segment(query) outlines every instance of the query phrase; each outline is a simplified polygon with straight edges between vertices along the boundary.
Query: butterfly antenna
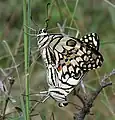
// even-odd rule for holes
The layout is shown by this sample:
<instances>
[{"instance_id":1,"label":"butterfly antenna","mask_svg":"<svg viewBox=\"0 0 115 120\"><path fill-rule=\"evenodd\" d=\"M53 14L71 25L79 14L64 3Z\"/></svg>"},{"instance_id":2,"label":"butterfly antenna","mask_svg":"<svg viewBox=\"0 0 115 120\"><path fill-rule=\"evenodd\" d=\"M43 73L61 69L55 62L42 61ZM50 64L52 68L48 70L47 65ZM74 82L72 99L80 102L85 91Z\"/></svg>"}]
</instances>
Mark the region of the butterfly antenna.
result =
<instances>
[{"instance_id":1,"label":"butterfly antenna","mask_svg":"<svg viewBox=\"0 0 115 120\"><path fill-rule=\"evenodd\" d=\"M45 21L45 27L47 30L48 26L49 20L49 15L48 10L50 3L47 3L46 11L47 11L46 17L47 19Z\"/></svg>"},{"instance_id":2,"label":"butterfly antenna","mask_svg":"<svg viewBox=\"0 0 115 120\"><path fill-rule=\"evenodd\" d=\"M39 27L37 23L34 21L32 16L30 16L31 20L34 24L35 26Z\"/></svg>"}]
</instances>

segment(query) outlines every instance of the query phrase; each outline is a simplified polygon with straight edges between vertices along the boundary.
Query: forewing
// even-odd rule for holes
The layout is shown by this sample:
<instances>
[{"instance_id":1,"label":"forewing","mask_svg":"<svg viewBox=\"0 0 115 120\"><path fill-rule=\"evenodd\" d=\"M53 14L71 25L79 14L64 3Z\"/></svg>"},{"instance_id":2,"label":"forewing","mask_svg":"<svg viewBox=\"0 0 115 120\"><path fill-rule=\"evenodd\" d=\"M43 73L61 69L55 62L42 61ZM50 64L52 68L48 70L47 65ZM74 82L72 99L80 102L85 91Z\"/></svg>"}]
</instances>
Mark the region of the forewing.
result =
<instances>
[{"instance_id":1,"label":"forewing","mask_svg":"<svg viewBox=\"0 0 115 120\"><path fill-rule=\"evenodd\" d=\"M86 35L81 38L80 41L84 43L88 46L92 48L93 48L98 51L99 49L99 36L95 33L90 33Z\"/></svg>"}]
</instances>

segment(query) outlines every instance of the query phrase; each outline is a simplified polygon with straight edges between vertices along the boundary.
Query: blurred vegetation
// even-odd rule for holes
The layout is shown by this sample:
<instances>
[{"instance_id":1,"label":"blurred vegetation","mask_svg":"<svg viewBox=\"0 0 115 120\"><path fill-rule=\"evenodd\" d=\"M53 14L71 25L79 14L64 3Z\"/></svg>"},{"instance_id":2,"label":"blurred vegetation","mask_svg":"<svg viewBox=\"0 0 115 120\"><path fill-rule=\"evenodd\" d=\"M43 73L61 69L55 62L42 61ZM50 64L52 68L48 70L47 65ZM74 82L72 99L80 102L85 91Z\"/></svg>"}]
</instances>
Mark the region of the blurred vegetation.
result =
<instances>
[{"instance_id":1,"label":"blurred vegetation","mask_svg":"<svg viewBox=\"0 0 115 120\"><path fill-rule=\"evenodd\" d=\"M115 1L113 0L110 2L106 0L47 0L31 0L31 12L33 19L38 25L37 27L32 21L30 27L37 29L43 28L45 21L47 17L47 13L46 6L49 1L51 4L49 7L49 13L50 19L48 29L49 27L49 32L55 33L60 32L59 28L57 26L58 22L62 27L66 20L65 28L65 33L71 36L75 36L78 29L80 33L79 37L91 32L96 32L100 37L100 50L104 58L104 62L102 67L94 71L90 71L84 80L86 87L88 93L93 92L98 85L99 87L99 82L102 77L106 74L111 72L115 67ZM11 91L11 95L16 101L16 103L9 102L7 109L7 114L14 111L14 107L19 107L23 110L23 104L21 95L25 90L24 64L23 39L23 19L22 0L0 0L0 41L1 39L0 46L0 60L1 72L0 76L1 76L0 80L7 76L10 70L11 74L10 75L15 77L15 82ZM109 79L114 85L103 90L96 100L91 112L95 115L88 115L86 120L101 120L102 118L105 120L115 120L115 86L114 81L115 77L114 76ZM37 42L35 38L31 36L31 51L30 82L30 87L31 93L39 93L40 91L47 90L46 73L45 68L42 61L36 44ZM44 103L37 106L34 111L34 114L38 114L40 115L33 116L31 120L73 120L73 113L78 112L73 105L69 105L63 108L59 108L55 102L55 101L50 98ZM80 104L80 100L71 93L68 98L72 103ZM13 119L19 120L23 120L23 118L19 118L16 110L15 113L9 114L9 120ZM4 97L3 93L0 93L0 113L4 105ZM30 98L33 100L39 100L40 98L34 95ZM19 65L17 72L16 65ZM35 103L31 102L32 107ZM5 83L8 84L6 79ZM66 27L71 27L67 29ZM77 31L71 29L73 28Z\"/></svg>"}]
</instances>

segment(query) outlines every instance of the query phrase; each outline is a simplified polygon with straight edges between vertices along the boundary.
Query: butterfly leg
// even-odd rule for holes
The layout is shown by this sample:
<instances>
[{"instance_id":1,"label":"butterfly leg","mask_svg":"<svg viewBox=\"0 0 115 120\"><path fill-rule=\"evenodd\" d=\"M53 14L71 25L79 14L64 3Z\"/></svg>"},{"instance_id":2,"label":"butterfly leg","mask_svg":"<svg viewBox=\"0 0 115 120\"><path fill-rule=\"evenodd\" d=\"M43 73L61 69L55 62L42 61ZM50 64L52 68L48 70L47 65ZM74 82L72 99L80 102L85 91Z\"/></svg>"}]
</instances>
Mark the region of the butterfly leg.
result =
<instances>
[{"instance_id":1,"label":"butterfly leg","mask_svg":"<svg viewBox=\"0 0 115 120\"><path fill-rule=\"evenodd\" d=\"M41 91L39 95L42 96L46 96L48 93L48 91L42 91L42 93Z\"/></svg>"},{"instance_id":2,"label":"butterfly leg","mask_svg":"<svg viewBox=\"0 0 115 120\"><path fill-rule=\"evenodd\" d=\"M47 95L48 93L48 91L43 91L39 93L35 93L34 95L36 96L39 96L43 97Z\"/></svg>"},{"instance_id":3,"label":"butterfly leg","mask_svg":"<svg viewBox=\"0 0 115 120\"><path fill-rule=\"evenodd\" d=\"M50 96L48 94L42 101L43 104Z\"/></svg>"},{"instance_id":4,"label":"butterfly leg","mask_svg":"<svg viewBox=\"0 0 115 120\"><path fill-rule=\"evenodd\" d=\"M43 100L41 102L43 103L50 97L48 91L43 91L39 93L41 94L39 95L43 96ZM44 97L45 97L45 98L44 99Z\"/></svg>"},{"instance_id":5,"label":"butterfly leg","mask_svg":"<svg viewBox=\"0 0 115 120\"><path fill-rule=\"evenodd\" d=\"M36 36L36 34L32 34L24 32L26 34L30 36Z\"/></svg>"},{"instance_id":6,"label":"butterfly leg","mask_svg":"<svg viewBox=\"0 0 115 120\"><path fill-rule=\"evenodd\" d=\"M30 27L26 25L24 25L24 26L33 31L36 32L36 30L35 29Z\"/></svg>"},{"instance_id":7,"label":"butterfly leg","mask_svg":"<svg viewBox=\"0 0 115 120\"><path fill-rule=\"evenodd\" d=\"M58 23L57 22L57 26L58 26L61 33L61 34L65 35L65 29L66 21L68 20L65 20L62 26Z\"/></svg>"},{"instance_id":8,"label":"butterfly leg","mask_svg":"<svg viewBox=\"0 0 115 120\"><path fill-rule=\"evenodd\" d=\"M43 97L42 98L41 102L43 103L44 102L50 97L48 91L44 91L40 92L39 96Z\"/></svg>"}]
</instances>

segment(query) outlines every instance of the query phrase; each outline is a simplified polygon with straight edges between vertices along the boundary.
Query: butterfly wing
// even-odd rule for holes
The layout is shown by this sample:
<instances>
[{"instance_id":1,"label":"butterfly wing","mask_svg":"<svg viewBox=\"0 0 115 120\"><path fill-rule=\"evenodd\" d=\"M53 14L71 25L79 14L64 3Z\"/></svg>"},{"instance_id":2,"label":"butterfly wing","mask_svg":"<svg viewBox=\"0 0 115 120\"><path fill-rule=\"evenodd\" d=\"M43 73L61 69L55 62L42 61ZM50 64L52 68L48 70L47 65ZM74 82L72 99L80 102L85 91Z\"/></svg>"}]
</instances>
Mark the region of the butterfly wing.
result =
<instances>
[{"instance_id":1,"label":"butterfly wing","mask_svg":"<svg viewBox=\"0 0 115 120\"><path fill-rule=\"evenodd\" d=\"M90 69L94 69L99 68L102 64L104 60L102 55L100 54L99 49L99 44L100 46L99 40L99 36L95 33L92 33L88 34L82 37L80 40L83 44L85 44L86 47L90 49L87 51L87 54L89 54L90 60L87 62L89 70Z\"/></svg>"},{"instance_id":2,"label":"butterfly wing","mask_svg":"<svg viewBox=\"0 0 115 120\"><path fill-rule=\"evenodd\" d=\"M54 52L56 59L55 57L56 63L58 66L59 64L58 68L60 68L60 64L61 64L63 68L64 64L69 64L70 62L70 66L72 66L74 65L74 67L78 68L79 66L80 70L87 71L98 68L102 65L103 61L103 58L99 51L96 49L99 49L99 41L98 43L97 41L98 45L96 46L95 47L93 43L91 48L91 46L88 46L92 44L87 45L89 44L84 42L80 42L82 41L80 39L76 39L69 37L65 36L67 37L62 38L62 42L65 38L65 43L63 41L62 43L60 41L60 45L55 46ZM60 49L56 49L58 48L60 47ZM65 44L61 44L63 43ZM60 50L61 48L61 52Z\"/></svg>"},{"instance_id":3,"label":"butterfly wing","mask_svg":"<svg viewBox=\"0 0 115 120\"><path fill-rule=\"evenodd\" d=\"M99 49L99 36L95 33L90 33L86 35L81 38L80 40L82 43L86 43L84 44L98 51Z\"/></svg>"},{"instance_id":4,"label":"butterfly wing","mask_svg":"<svg viewBox=\"0 0 115 120\"><path fill-rule=\"evenodd\" d=\"M101 66L103 61L103 58L99 51L99 41L98 41L95 36L92 40L90 40L89 45L85 39L86 37L81 38L83 39L79 39L67 36L64 36L60 34L56 35L50 35L51 38L50 41L49 45L48 45L46 54L48 54L46 58L49 59L46 61L50 61L47 63L52 65L52 67L53 68L49 69L49 74L51 77L51 79L48 79L48 84L49 82L51 87L52 86L59 87L64 89L68 89L69 93L73 88L73 86L75 86L82 80L84 75L90 70L95 69ZM96 42L94 45L94 38L95 38L95 41L97 41L97 45ZM89 37L89 35L87 35L88 37ZM90 34L90 38L91 36Z\"/></svg>"},{"instance_id":5,"label":"butterfly wing","mask_svg":"<svg viewBox=\"0 0 115 120\"><path fill-rule=\"evenodd\" d=\"M86 73L90 70L95 69L101 66L103 61L103 57L102 56L99 52L99 42L97 42L97 45L95 45L93 43L91 47L91 42L89 45L84 42L80 42L82 41L80 39L76 39L66 36L61 39L60 43L56 45L53 51L54 51L54 53L56 64L56 68L58 73L59 79L63 82L67 84L68 83L72 85L72 84L77 85L80 80L84 75ZM85 37L81 38L84 39L84 38ZM60 49L57 48L61 47L60 48Z\"/></svg>"}]
</instances>

